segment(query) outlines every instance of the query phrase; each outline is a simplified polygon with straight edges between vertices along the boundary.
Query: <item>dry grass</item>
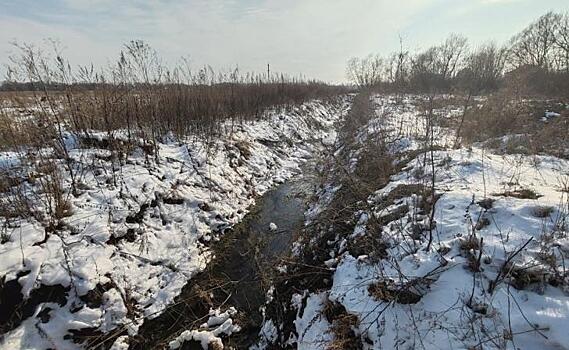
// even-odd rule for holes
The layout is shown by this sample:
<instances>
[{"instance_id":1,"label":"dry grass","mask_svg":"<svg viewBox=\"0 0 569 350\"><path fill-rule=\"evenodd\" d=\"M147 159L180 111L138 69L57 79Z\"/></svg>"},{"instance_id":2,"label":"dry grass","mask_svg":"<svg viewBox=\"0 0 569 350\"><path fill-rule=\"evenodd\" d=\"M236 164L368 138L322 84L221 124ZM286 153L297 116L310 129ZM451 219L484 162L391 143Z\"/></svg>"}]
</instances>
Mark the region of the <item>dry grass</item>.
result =
<instances>
[{"instance_id":1,"label":"dry grass","mask_svg":"<svg viewBox=\"0 0 569 350\"><path fill-rule=\"evenodd\" d=\"M511 197L519 199L538 199L543 196L539 194L534 191L534 190L525 188L527 189L525 189L508 190L502 193L492 194L496 196Z\"/></svg>"},{"instance_id":2,"label":"dry grass","mask_svg":"<svg viewBox=\"0 0 569 350\"><path fill-rule=\"evenodd\" d=\"M237 70L216 72L209 65L194 72L185 62L173 67L163 66L157 52L142 41L133 41L125 45L118 61L97 72L81 68L76 69L60 55L59 49L47 50L25 44L15 46L17 54L10 57L9 70L14 81L5 82L2 87L21 91L3 92L0 96L0 106L6 113L15 111L21 114L30 110L46 126L54 125L77 135L87 136L94 130L110 133L124 129L129 139L139 137L155 143L167 136L193 136L214 137L220 133L220 123L230 120L235 122L259 118L268 110L295 105L314 99L327 99L347 91L344 87L278 74L242 74Z\"/></svg>"},{"instance_id":3,"label":"dry grass","mask_svg":"<svg viewBox=\"0 0 569 350\"><path fill-rule=\"evenodd\" d=\"M468 144L479 142L484 142L486 146L499 153L510 154L546 154L564 158L569 157L569 140L566 136L569 132L569 113L564 110L564 103L560 100L550 100L542 97L526 98L522 99L511 90L504 89L489 97L481 106L474 106L468 109L465 116L461 134L462 140ZM551 110L560 111L561 115L548 120L543 120L545 112Z\"/></svg>"},{"instance_id":4,"label":"dry grass","mask_svg":"<svg viewBox=\"0 0 569 350\"><path fill-rule=\"evenodd\" d=\"M329 343L326 349L329 350L359 350L363 348L361 340L359 336L357 336L354 330L358 328L359 322L358 317L348 313L344 306L338 303L328 300L323 309L322 312L328 322L332 325L330 330L334 337L331 343Z\"/></svg>"},{"instance_id":5,"label":"dry grass","mask_svg":"<svg viewBox=\"0 0 569 350\"><path fill-rule=\"evenodd\" d=\"M396 286L390 281L388 282L383 281L374 283L369 286L368 291L375 299L379 301L390 302L395 302L401 304L416 304L421 300L422 296L416 293L406 286Z\"/></svg>"},{"instance_id":6,"label":"dry grass","mask_svg":"<svg viewBox=\"0 0 569 350\"><path fill-rule=\"evenodd\" d=\"M20 54L13 57L11 69L21 82L2 85L11 88L32 90L0 92L0 151L12 151L16 160L13 165L3 166L0 190L11 195L0 198L0 208L6 217L33 217L49 226L57 226L57 222L72 214L67 196L80 194L81 178L87 165L70 155L69 143L84 148L102 149L111 152L95 156L97 160L108 162L113 169L123 166L134 150L142 150L148 165L151 160L159 162L159 142L199 137L207 143L223 134L232 132L236 123L261 118L273 111L290 108L313 99L332 99L346 90L342 87L280 75L265 76L261 75L215 72L209 67L194 73L176 67L166 74L167 68L153 64L159 61L153 51L143 43L132 42L115 66L96 74L83 71L72 71L72 66L60 64L63 58L47 56L44 51L30 46L19 46ZM247 143L237 143L236 147L246 160L251 154ZM70 179L70 190L64 189L63 178Z\"/></svg>"}]
</instances>

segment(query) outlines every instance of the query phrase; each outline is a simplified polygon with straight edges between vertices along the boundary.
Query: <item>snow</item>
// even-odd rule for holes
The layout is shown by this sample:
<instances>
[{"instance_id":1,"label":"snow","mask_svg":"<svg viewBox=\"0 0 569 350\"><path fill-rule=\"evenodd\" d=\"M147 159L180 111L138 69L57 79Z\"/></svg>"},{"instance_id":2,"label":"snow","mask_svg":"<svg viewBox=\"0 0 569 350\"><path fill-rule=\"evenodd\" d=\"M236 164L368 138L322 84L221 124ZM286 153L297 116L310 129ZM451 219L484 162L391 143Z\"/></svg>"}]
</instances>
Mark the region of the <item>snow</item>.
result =
<instances>
[{"instance_id":1,"label":"snow","mask_svg":"<svg viewBox=\"0 0 569 350\"><path fill-rule=\"evenodd\" d=\"M259 343L254 345L251 349L256 350L260 349L264 349L270 344L276 341L278 337L278 330L274 324L272 320L267 320L269 321L264 322L260 331L260 339Z\"/></svg>"},{"instance_id":2,"label":"snow","mask_svg":"<svg viewBox=\"0 0 569 350\"><path fill-rule=\"evenodd\" d=\"M558 117L561 115L559 113L550 111L546 111L544 114L544 120L547 120Z\"/></svg>"},{"instance_id":3,"label":"snow","mask_svg":"<svg viewBox=\"0 0 569 350\"><path fill-rule=\"evenodd\" d=\"M214 310L210 310L208 322L204 324L200 327L205 328L210 328L214 326L217 326L223 323L229 319L229 318L237 313L237 311L234 307L230 307L229 309L224 312L222 312L218 309Z\"/></svg>"},{"instance_id":4,"label":"snow","mask_svg":"<svg viewBox=\"0 0 569 350\"><path fill-rule=\"evenodd\" d=\"M299 310L295 322L296 330L298 335L297 344L299 350L314 350L326 348L328 343L333 339L332 336L328 330L330 325L326 319L322 314L322 309L327 299L327 293L321 293L319 294L313 294L307 297L306 304L303 310Z\"/></svg>"},{"instance_id":5,"label":"snow","mask_svg":"<svg viewBox=\"0 0 569 350\"><path fill-rule=\"evenodd\" d=\"M210 310L210 315L208 321L201 326L202 330L187 330L181 333L181 335L169 343L170 349L179 349L184 342L192 340L199 342L204 350L209 349L211 345L216 349L223 349L224 347L223 342L220 336L225 335L229 336L234 332L238 332L241 328L238 326L233 324L231 317L237 313L236 308L230 308L224 312L222 312L218 309L214 310Z\"/></svg>"},{"instance_id":6,"label":"snow","mask_svg":"<svg viewBox=\"0 0 569 350\"><path fill-rule=\"evenodd\" d=\"M0 170L20 165L20 161L21 155L16 152L8 151L4 151L6 152L0 152Z\"/></svg>"}]
</instances>

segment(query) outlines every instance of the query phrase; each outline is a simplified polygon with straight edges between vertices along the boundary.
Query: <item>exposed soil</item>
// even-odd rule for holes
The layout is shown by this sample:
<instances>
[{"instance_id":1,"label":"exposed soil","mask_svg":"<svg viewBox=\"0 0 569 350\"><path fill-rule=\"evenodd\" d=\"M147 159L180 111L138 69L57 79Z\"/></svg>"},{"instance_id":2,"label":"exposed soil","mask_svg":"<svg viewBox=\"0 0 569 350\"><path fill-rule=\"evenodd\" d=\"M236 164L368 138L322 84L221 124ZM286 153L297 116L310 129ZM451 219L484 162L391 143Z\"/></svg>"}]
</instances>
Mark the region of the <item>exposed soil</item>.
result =
<instances>
[{"instance_id":1,"label":"exposed soil","mask_svg":"<svg viewBox=\"0 0 569 350\"><path fill-rule=\"evenodd\" d=\"M70 288L59 285L49 286L43 284L32 290L28 298L24 298L22 291L22 286L18 280L29 273L29 272L21 273L15 279L5 282L5 276L0 279L0 340L2 335L16 328L25 320L33 315L40 304L49 302L56 303L63 307L67 302L67 294ZM37 315L38 319L45 323L49 316L49 311L47 308Z\"/></svg>"}]
</instances>

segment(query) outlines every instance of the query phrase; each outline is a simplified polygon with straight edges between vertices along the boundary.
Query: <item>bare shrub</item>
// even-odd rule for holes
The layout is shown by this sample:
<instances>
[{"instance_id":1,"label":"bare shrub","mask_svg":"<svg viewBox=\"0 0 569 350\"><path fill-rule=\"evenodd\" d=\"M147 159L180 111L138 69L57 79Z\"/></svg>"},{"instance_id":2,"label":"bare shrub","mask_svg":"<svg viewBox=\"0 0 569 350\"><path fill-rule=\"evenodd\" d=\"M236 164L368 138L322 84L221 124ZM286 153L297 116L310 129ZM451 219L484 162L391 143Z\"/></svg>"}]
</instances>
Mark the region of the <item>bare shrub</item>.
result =
<instances>
[{"instance_id":1,"label":"bare shrub","mask_svg":"<svg viewBox=\"0 0 569 350\"><path fill-rule=\"evenodd\" d=\"M464 126L461 135L464 140L468 142L481 141L500 136L517 131L520 132L523 128L523 124L521 116L521 110L522 106L510 102L509 94L505 93L501 93L492 96L481 106L468 110L464 119Z\"/></svg>"},{"instance_id":2,"label":"bare shrub","mask_svg":"<svg viewBox=\"0 0 569 350\"><path fill-rule=\"evenodd\" d=\"M547 68L553 65L552 53L555 46L556 27L562 16L553 12L549 12L542 16L513 38L510 52L511 60L511 64L516 67L527 66L531 66Z\"/></svg>"},{"instance_id":3,"label":"bare shrub","mask_svg":"<svg viewBox=\"0 0 569 350\"><path fill-rule=\"evenodd\" d=\"M384 68L384 59L378 55L371 55L361 59L356 57L349 59L347 67L347 75L349 80L361 87L370 87L378 85L381 81L382 75Z\"/></svg>"}]
</instances>

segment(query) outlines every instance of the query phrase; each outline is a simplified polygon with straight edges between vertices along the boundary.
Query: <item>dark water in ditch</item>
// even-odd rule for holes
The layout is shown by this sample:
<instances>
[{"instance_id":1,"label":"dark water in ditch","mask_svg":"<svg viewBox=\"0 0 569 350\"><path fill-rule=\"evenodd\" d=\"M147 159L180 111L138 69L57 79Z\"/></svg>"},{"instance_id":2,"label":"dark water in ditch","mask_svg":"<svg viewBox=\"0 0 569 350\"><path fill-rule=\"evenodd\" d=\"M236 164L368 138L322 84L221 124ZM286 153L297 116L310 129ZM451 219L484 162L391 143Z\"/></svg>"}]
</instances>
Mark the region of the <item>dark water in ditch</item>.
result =
<instances>
[{"instance_id":1,"label":"dark water in ditch","mask_svg":"<svg viewBox=\"0 0 569 350\"><path fill-rule=\"evenodd\" d=\"M266 291L270 286L271 275L283 257L289 254L294 237L304 226L307 203L316 190L318 183L314 164L306 164L303 168L303 172L264 194L239 224L223 235L221 240L212 247L215 257L204 272L191 279L176 299L175 304L157 318L145 321L139 331L139 336L131 340L131 349L156 349L165 348L168 342L184 330L197 328L206 321L210 308L226 309L233 305L239 312L233 320L243 327L241 331L231 336L226 344L244 350L255 343L262 321L262 316L259 309L264 304ZM198 343L185 343L181 349L202 349ZM276 230L269 229L272 222L277 226Z\"/></svg>"},{"instance_id":2,"label":"dark water in ditch","mask_svg":"<svg viewBox=\"0 0 569 350\"><path fill-rule=\"evenodd\" d=\"M261 242L262 248L262 252L265 258L276 257L289 251L293 240L294 233L302 229L305 220L304 213L306 209L306 203L309 198L315 191L315 187L308 176L304 175L293 179L280 185L263 196L257 206L254 219L249 222L248 228L252 237L258 238ZM276 230L270 230L271 223L276 224Z\"/></svg>"}]
</instances>

